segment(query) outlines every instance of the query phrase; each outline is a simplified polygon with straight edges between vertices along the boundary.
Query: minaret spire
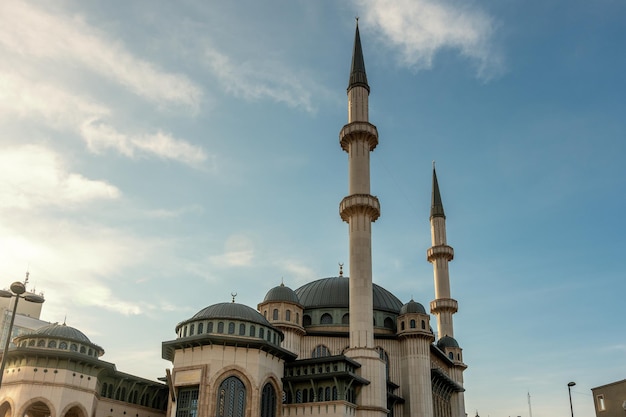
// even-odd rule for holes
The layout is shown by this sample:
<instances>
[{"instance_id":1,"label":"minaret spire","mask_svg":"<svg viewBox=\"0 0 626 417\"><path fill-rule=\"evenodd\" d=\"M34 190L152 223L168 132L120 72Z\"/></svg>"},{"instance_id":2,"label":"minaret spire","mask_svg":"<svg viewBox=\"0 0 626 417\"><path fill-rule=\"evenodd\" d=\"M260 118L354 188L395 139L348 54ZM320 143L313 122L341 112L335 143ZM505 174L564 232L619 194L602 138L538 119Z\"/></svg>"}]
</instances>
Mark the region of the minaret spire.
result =
<instances>
[{"instance_id":1,"label":"minaret spire","mask_svg":"<svg viewBox=\"0 0 626 417\"><path fill-rule=\"evenodd\" d=\"M453 248L447 245L445 216L435 168L433 163L433 183L430 218L432 247L428 249L427 254L428 261L433 264L435 291L435 298L430 305L431 312L436 316L438 332L440 338L445 336L454 337L452 315L458 311L458 302L451 298L449 273L448 264L454 257L454 253Z\"/></svg>"},{"instance_id":2,"label":"minaret spire","mask_svg":"<svg viewBox=\"0 0 626 417\"><path fill-rule=\"evenodd\" d=\"M363 55L361 44L357 17L356 22L356 30L353 51L348 91L355 86L361 86L367 89L369 94L370 89L367 80Z\"/></svg>"}]
</instances>

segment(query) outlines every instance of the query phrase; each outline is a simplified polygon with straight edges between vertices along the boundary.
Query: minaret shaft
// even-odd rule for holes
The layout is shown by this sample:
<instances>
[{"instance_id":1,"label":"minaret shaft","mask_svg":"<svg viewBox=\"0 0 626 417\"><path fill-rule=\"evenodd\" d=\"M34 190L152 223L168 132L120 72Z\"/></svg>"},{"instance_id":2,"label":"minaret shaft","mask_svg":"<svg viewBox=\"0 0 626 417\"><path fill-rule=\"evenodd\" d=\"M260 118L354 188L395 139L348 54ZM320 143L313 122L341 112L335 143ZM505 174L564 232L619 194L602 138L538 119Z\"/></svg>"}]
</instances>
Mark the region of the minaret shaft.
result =
<instances>
[{"instance_id":1,"label":"minaret shaft","mask_svg":"<svg viewBox=\"0 0 626 417\"><path fill-rule=\"evenodd\" d=\"M453 248L447 245L445 217L439 189L435 170L433 170L433 189L430 224L431 222L431 237L432 247L427 250L427 260L432 263L434 276L435 299L430 303L431 312L437 317L437 326L439 337L447 336L454 337L453 324L453 314L457 312L458 308L458 302L451 298L449 271L448 263L454 258L454 253Z\"/></svg>"}]
</instances>

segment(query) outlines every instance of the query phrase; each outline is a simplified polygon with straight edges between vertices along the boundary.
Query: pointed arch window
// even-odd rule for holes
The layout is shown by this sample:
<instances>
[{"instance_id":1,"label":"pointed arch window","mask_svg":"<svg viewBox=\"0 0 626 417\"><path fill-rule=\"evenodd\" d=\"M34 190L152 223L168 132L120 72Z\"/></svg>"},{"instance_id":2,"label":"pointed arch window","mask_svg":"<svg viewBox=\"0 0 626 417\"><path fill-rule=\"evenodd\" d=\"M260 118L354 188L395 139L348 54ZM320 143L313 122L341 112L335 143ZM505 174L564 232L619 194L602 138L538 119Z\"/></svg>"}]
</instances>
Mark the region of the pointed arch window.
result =
<instances>
[{"instance_id":1,"label":"pointed arch window","mask_svg":"<svg viewBox=\"0 0 626 417\"><path fill-rule=\"evenodd\" d=\"M320 324L332 324L333 322L332 316L330 314L326 313L322 315L320 320Z\"/></svg>"},{"instance_id":2,"label":"pointed arch window","mask_svg":"<svg viewBox=\"0 0 626 417\"><path fill-rule=\"evenodd\" d=\"M324 357L331 356L330 350L324 345L319 345L317 346L316 346L312 353L312 358L319 358Z\"/></svg>"},{"instance_id":3,"label":"pointed arch window","mask_svg":"<svg viewBox=\"0 0 626 417\"><path fill-rule=\"evenodd\" d=\"M276 417L276 393L274 387L270 383L266 383L262 391L261 406L261 417Z\"/></svg>"},{"instance_id":4,"label":"pointed arch window","mask_svg":"<svg viewBox=\"0 0 626 417\"><path fill-rule=\"evenodd\" d=\"M246 389L243 383L237 377L231 376L223 381L218 389L217 398L217 404L216 417L245 417L246 393Z\"/></svg>"}]
</instances>

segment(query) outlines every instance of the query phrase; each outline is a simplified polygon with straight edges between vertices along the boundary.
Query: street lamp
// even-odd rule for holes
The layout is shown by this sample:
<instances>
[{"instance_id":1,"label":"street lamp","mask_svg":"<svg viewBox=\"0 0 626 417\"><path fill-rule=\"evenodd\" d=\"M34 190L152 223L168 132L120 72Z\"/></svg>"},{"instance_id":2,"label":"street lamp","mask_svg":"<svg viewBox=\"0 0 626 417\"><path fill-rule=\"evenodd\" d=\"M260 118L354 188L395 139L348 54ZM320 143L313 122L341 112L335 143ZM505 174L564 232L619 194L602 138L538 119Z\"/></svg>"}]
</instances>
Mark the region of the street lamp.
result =
<instances>
[{"instance_id":1,"label":"street lamp","mask_svg":"<svg viewBox=\"0 0 626 417\"><path fill-rule=\"evenodd\" d=\"M574 417L573 410L571 394L571 387L575 386L577 384L574 382L570 382L567 384L568 388L569 396L571 413L571 417Z\"/></svg>"},{"instance_id":2,"label":"street lamp","mask_svg":"<svg viewBox=\"0 0 626 417\"><path fill-rule=\"evenodd\" d=\"M29 294L23 295L26 291L25 283L17 281L10 285L10 291L6 290L0 290L0 297L7 298L15 297L15 301L9 326L7 332L7 337L3 352L0 368L0 387L1 387L10 343L12 331L16 314L19 299L22 298L27 301L37 303L42 303L45 301L43 297L35 294ZM26 282L28 281L28 275L27 273Z\"/></svg>"}]
</instances>

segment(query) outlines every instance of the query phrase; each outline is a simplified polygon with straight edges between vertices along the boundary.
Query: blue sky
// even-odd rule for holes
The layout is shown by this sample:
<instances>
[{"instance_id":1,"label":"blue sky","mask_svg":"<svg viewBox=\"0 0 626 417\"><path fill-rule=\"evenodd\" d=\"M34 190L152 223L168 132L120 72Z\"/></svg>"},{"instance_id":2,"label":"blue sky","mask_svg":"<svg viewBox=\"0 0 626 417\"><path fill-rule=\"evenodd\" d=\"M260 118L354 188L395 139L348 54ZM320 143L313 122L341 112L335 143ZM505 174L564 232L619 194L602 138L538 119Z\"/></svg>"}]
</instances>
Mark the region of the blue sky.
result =
<instances>
[{"instance_id":1,"label":"blue sky","mask_svg":"<svg viewBox=\"0 0 626 417\"><path fill-rule=\"evenodd\" d=\"M624 251L626 197L625 2L616 0L473 1L435 0L267 1L100 2L4 0L0 7L0 269L6 286L29 270L36 290L45 292L44 319L77 327L107 351L103 359L117 364L119 370L152 378L162 376L168 363L160 358L160 342L174 338L175 325L206 306L227 300L237 291L237 301L256 307L268 289L282 281L292 289L317 278L337 275L339 262L347 263L347 226L339 220L338 205L347 192L347 157L338 144L338 132L347 120L346 90L354 32L354 17L358 15L370 87L370 120L379 128L380 142L372 157L372 193L381 200L382 214L373 229L374 280L406 302L412 297L426 306L434 296L432 270L424 255L430 243L428 222L432 160L436 160L451 245L457 254L450 267L452 292L461 307L455 318L455 335L465 352L467 413L485 416L528 416L527 391L531 393L533 417L570 415L566 383L576 381L573 396L575 415L594 415L590 388L626 377Z\"/></svg>"}]
</instances>

